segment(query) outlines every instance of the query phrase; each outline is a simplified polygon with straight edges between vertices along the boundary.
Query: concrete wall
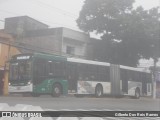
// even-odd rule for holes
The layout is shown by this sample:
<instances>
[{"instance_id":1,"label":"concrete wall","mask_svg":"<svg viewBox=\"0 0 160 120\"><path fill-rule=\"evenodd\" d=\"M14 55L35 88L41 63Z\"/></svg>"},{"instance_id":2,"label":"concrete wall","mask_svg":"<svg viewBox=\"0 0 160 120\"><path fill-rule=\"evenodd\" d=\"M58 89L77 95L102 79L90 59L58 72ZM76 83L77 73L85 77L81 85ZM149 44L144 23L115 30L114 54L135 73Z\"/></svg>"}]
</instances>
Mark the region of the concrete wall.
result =
<instances>
[{"instance_id":1,"label":"concrete wall","mask_svg":"<svg viewBox=\"0 0 160 120\"><path fill-rule=\"evenodd\" d=\"M18 16L20 17L16 17L6 18L5 21L5 32L8 33L13 34L17 34L15 35L23 33L24 31L31 30L35 30L48 28L48 25L47 25L36 20L27 16Z\"/></svg>"},{"instance_id":2,"label":"concrete wall","mask_svg":"<svg viewBox=\"0 0 160 120\"><path fill-rule=\"evenodd\" d=\"M6 64L7 61L10 60L11 56L16 55L14 54L18 54L20 53L17 48L14 47L9 44L12 43L13 43L14 39L8 34L1 32L0 33L0 74L1 72L0 77L0 91L1 95L3 93L4 95L8 95L8 71L4 71L7 69L7 70L9 69L9 65L8 63Z\"/></svg>"},{"instance_id":3,"label":"concrete wall","mask_svg":"<svg viewBox=\"0 0 160 120\"><path fill-rule=\"evenodd\" d=\"M26 31L22 37L17 40L18 42L23 43L24 46L31 49L36 51L30 51L21 49L21 52L25 53L28 52L42 52L54 54L69 56L71 56L72 55L67 55L66 52L67 45L68 46L76 47L75 48L74 56L73 54L72 56L77 57L85 58L86 56L86 49L87 43L89 39L89 36L83 33L76 31L71 30L66 28L51 28L47 29L35 30Z\"/></svg>"},{"instance_id":4,"label":"concrete wall","mask_svg":"<svg viewBox=\"0 0 160 120\"><path fill-rule=\"evenodd\" d=\"M86 49L89 39L89 35L84 33L85 32L81 32L66 28L48 28L48 25L45 24L27 16L19 16L17 17L6 18L5 21L5 32L12 34L16 36L16 41L15 41L18 46L22 46L24 48L18 48L22 53L31 52L40 52L56 54L61 54L66 55L66 50L67 46L71 46L75 48L74 55L75 57L79 57L86 58L87 54L87 47ZM28 49L23 49L26 48Z\"/></svg>"},{"instance_id":5,"label":"concrete wall","mask_svg":"<svg viewBox=\"0 0 160 120\"><path fill-rule=\"evenodd\" d=\"M23 48L27 48L28 49L24 49L20 48L20 50L22 53L31 52L39 52L55 54L61 54L62 50L61 52L62 46L62 35L61 30L57 29L40 29L42 30L38 30L26 31L24 35L25 36L23 36L16 41L20 43L25 47ZM29 49L31 50L28 50Z\"/></svg>"},{"instance_id":6,"label":"concrete wall","mask_svg":"<svg viewBox=\"0 0 160 120\"><path fill-rule=\"evenodd\" d=\"M21 42L23 42L25 47L28 48L32 49L30 50L22 49L20 50L23 52L33 52L35 51L31 51L34 50L36 51L34 52L42 52L46 53L57 54L61 54L61 41L60 43L61 39L60 39L61 37L59 36L51 35L49 36L33 37L29 37L23 38Z\"/></svg>"},{"instance_id":7,"label":"concrete wall","mask_svg":"<svg viewBox=\"0 0 160 120\"><path fill-rule=\"evenodd\" d=\"M87 58L87 48L86 48L89 41L89 35L82 32L77 31L66 28L63 28L63 50L62 48L63 53L67 54L66 53L67 46L70 46L75 48L74 55L68 55L70 56L83 58Z\"/></svg>"},{"instance_id":8,"label":"concrete wall","mask_svg":"<svg viewBox=\"0 0 160 120\"><path fill-rule=\"evenodd\" d=\"M1 32L0 33L0 68L3 68L5 66L5 62L9 60L11 56L16 55L14 54L19 54L20 53L17 48L16 48L12 46L6 45L10 43L9 41L14 41L14 39L8 34Z\"/></svg>"},{"instance_id":9,"label":"concrete wall","mask_svg":"<svg viewBox=\"0 0 160 120\"><path fill-rule=\"evenodd\" d=\"M88 42L89 38L89 35L84 33L85 32L81 32L70 29L66 28L63 28L63 37L64 37L76 40L77 41Z\"/></svg>"},{"instance_id":10,"label":"concrete wall","mask_svg":"<svg viewBox=\"0 0 160 120\"><path fill-rule=\"evenodd\" d=\"M67 51L67 46L70 46L75 48L74 54L72 56L83 58L87 57L86 56L86 43L84 42L80 42L73 39L65 38L63 38L63 47L62 51L64 54L68 54L66 53ZM67 55L70 56L72 55Z\"/></svg>"}]
</instances>

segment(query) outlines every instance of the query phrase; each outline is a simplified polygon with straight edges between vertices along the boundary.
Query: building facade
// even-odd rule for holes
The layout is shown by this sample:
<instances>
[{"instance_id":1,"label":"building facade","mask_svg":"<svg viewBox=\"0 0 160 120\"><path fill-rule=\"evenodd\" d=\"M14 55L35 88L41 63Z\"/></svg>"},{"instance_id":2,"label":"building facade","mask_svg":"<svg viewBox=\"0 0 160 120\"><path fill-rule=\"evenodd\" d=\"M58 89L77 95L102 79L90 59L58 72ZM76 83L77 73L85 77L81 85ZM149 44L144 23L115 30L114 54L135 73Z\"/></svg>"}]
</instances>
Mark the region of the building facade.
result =
<instances>
[{"instance_id":1,"label":"building facade","mask_svg":"<svg viewBox=\"0 0 160 120\"><path fill-rule=\"evenodd\" d=\"M7 90L8 82L6 78L5 80L5 76L7 63L11 56L16 55L14 54L18 54L20 53L17 48L13 47L11 44L14 40L12 36L3 32L4 31L0 31L0 95L1 95L5 92L6 94Z\"/></svg>"},{"instance_id":2,"label":"building facade","mask_svg":"<svg viewBox=\"0 0 160 120\"><path fill-rule=\"evenodd\" d=\"M21 46L22 47L18 49L23 53L30 52L37 52L53 54L69 56L72 57L87 58L87 48L88 42L90 38L89 35L82 32L77 31L66 28L61 27L59 28L48 28L48 26L32 18L25 16L19 16L21 17L7 18L6 17L5 26L5 32L12 34L16 36L16 42L17 46ZM15 32L14 30L15 28Z\"/></svg>"},{"instance_id":3,"label":"building facade","mask_svg":"<svg viewBox=\"0 0 160 120\"><path fill-rule=\"evenodd\" d=\"M35 30L48 28L48 25L45 24L30 17L26 16L17 16L19 17L14 17L6 18L5 21L5 29L4 29L6 33L8 33L13 35L17 35L21 34L19 35L23 34L24 31L31 30Z\"/></svg>"}]
</instances>

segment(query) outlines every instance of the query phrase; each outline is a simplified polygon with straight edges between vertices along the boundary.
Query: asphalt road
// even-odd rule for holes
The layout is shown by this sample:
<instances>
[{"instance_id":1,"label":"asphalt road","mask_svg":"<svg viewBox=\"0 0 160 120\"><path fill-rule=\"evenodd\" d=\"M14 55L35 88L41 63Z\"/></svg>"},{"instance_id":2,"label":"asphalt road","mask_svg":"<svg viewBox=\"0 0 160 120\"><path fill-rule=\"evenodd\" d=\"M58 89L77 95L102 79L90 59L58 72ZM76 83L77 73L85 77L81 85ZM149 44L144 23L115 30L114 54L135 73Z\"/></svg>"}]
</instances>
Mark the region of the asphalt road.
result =
<instances>
[{"instance_id":1,"label":"asphalt road","mask_svg":"<svg viewBox=\"0 0 160 120\"><path fill-rule=\"evenodd\" d=\"M20 120L159 120L160 118L160 117L109 117L103 116L103 112L101 115L102 110L104 112L106 111L108 115L108 111L117 111L118 115L122 111L160 111L160 99L152 100L154 99L148 98L132 99L128 97L120 98L116 98L106 97L102 98L86 97L78 98L71 96L62 96L58 98L54 98L48 95L43 95L39 97L23 97L19 95L17 96L18 95L15 96L9 96L3 97L5 96L0 96L0 111L11 111L24 109L30 110L42 108L42 110L47 111L83 111L92 111L90 112L95 111L94 113L90 114L89 113L90 117L81 117L79 114L82 112L78 112L78 114L74 114L77 117L67 117L62 115L62 116L57 117L37 118L32 118L34 117L23 119L23 118ZM99 114L99 110L100 111L101 117L92 117L92 115ZM0 120L9 120L4 117L2 117ZM73 112L71 112L72 116ZM6 108L8 109L3 109Z\"/></svg>"},{"instance_id":2,"label":"asphalt road","mask_svg":"<svg viewBox=\"0 0 160 120\"><path fill-rule=\"evenodd\" d=\"M97 110L106 111L120 111L124 110L135 111L160 111L160 99L153 100L152 98L148 98L132 99L128 97L120 98L116 98L106 97L102 98L86 97L78 98L71 96L62 96L58 98L54 98L48 95L43 95L39 97L31 97L13 96L9 96L3 97L5 96L0 96L0 103L6 103L12 106L13 106L17 104L24 104L28 105L39 106L44 109L47 110L77 110L77 111L82 110L99 111Z\"/></svg>"}]
</instances>

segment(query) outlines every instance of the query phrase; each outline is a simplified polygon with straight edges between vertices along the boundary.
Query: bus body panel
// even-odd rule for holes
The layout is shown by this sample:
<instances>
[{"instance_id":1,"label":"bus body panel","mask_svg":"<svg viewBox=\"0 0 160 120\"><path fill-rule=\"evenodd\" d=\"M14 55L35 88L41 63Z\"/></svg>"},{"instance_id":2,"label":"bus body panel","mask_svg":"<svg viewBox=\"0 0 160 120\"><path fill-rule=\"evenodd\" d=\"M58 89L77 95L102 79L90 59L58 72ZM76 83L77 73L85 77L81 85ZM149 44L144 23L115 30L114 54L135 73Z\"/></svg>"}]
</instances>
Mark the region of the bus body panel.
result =
<instances>
[{"instance_id":1,"label":"bus body panel","mask_svg":"<svg viewBox=\"0 0 160 120\"><path fill-rule=\"evenodd\" d=\"M48 79L50 80L45 80L41 83L37 85L34 85L33 88L33 92L36 93L43 93L41 94L46 93L52 93L53 89L53 85L56 84L57 84L61 85L62 89L62 94L67 94L68 92L68 81L66 80L62 80Z\"/></svg>"},{"instance_id":2,"label":"bus body panel","mask_svg":"<svg viewBox=\"0 0 160 120\"><path fill-rule=\"evenodd\" d=\"M98 84L102 85L104 95L105 94L110 94L111 92L111 86L110 82L103 82L89 81L78 81L78 88L76 89L78 89L76 94L95 94L95 89Z\"/></svg>"},{"instance_id":3,"label":"bus body panel","mask_svg":"<svg viewBox=\"0 0 160 120\"><path fill-rule=\"evenodd\" d=\"M141 89L140 90L140 95L142 95L142 83L140 82L128 81L128 94L126 94L124 95L135 96L136 87L137 88Z\"/></svg>"}]
</instances>

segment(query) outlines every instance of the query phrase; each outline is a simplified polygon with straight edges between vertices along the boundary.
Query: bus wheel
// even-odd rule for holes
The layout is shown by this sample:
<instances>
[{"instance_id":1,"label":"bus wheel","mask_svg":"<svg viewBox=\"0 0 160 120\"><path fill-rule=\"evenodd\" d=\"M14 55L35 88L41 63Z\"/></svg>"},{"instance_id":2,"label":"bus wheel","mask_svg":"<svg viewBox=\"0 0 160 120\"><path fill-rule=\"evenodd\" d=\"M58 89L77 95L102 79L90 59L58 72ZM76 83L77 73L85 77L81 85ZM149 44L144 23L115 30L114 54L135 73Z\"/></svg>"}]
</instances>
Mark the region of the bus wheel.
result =
<instances>
[{"instance_id":1,"label":"bus wheel","mask_svg":"<svg viewBox=\"0 0 160 120\"><path fill-rule=\"evenodd\" d=\"M99 86L96 86L95 92L95 96L98 97L102 97L103 95L103 89L101 85L97 85Z\"/></svg>"},{"instance_id":2,"label":"bus wheel","mask_svg":"<svg viewBox=\"0 0 160 120\"><path fill-rule=\"evenodd\" d=\"M140 92L139 88L136 88L135 93L135 98L138 99L140 98Z\"/></svg>"},{"instance_id":3,"label":"bus wheel","mask_svg":"<svg viewBox=\"0 0 160 120\"><path fill-rule=\"evenodd\" d=\"M53 84L53 89L52 96L55 97L59 97L61 95L62 89L61 90L61 85L57 84L55 84L54 86Z\"/></svg>"}]
</instances>

